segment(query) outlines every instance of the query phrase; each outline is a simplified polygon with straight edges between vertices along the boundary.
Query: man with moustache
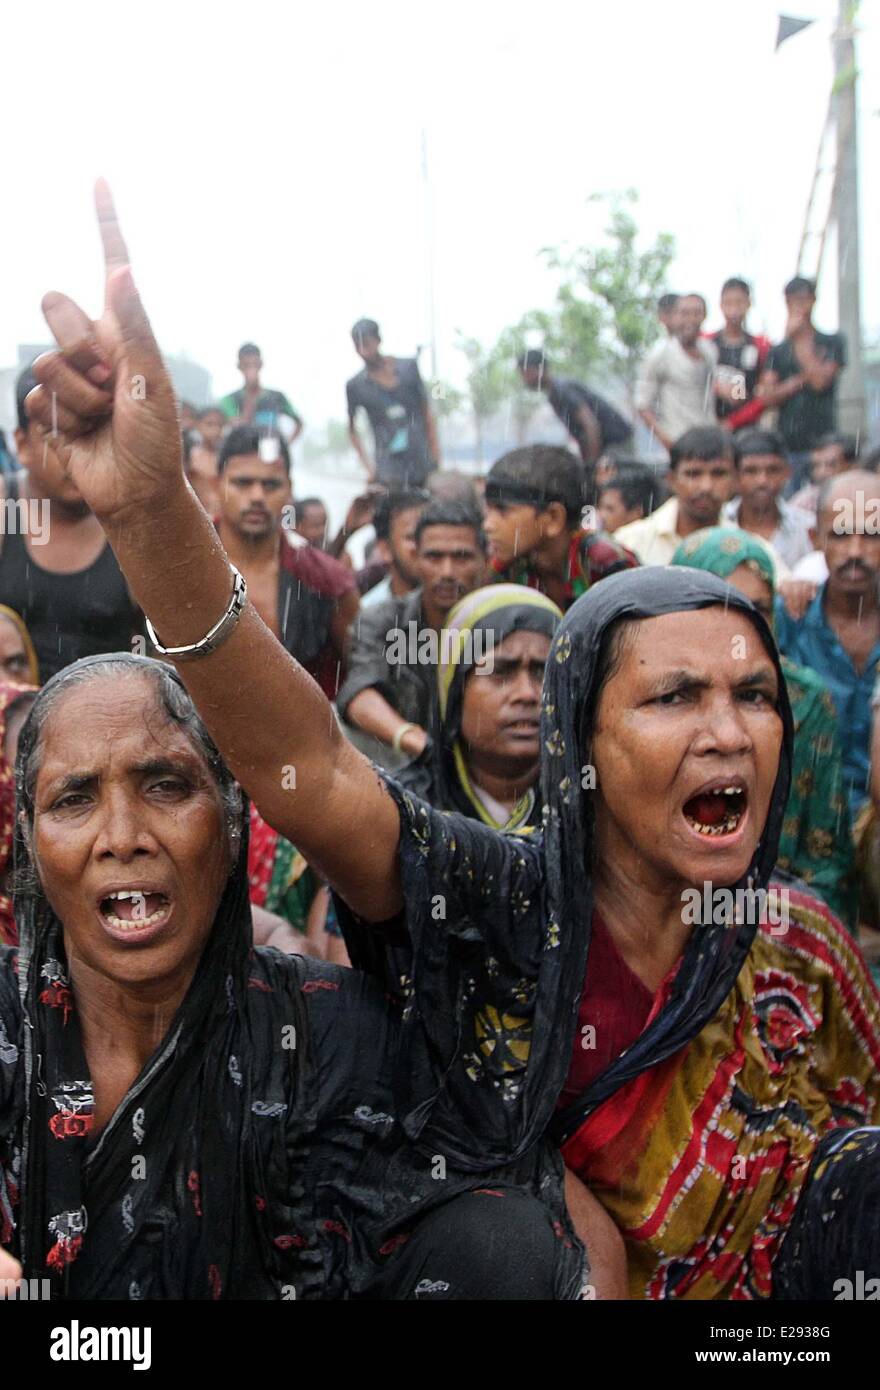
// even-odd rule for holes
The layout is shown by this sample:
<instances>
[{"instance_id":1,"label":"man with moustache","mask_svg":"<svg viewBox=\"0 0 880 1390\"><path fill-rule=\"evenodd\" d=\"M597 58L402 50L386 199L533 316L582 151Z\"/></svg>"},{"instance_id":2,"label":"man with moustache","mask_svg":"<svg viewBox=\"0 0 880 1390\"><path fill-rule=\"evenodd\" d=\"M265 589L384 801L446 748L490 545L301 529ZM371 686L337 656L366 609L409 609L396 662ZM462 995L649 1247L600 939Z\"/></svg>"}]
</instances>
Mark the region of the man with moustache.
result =
<instances>
[{"instance_id":1,"label":"man with moustache","mask_svg":"<svg viewBox=\"0 0 880 1390\"><path fill-rule=\"evenodd\" d=\"M828 565L828 577L800 619L794 619L782 603L777 599L776 636L780 650L794 662L813 668L824 680L837 708L843 757L843 770L853 821L868 797L870 772L871 702L880 660L880 533L870 524L880 505L880 478L866 471L850 471L825 483L819 494L816 535Z\"/></svg>"},{"instance_id":2,"label":"man with moustache","mask_svg":"<svg viewBox=\"0 0 880 1390\"><path fill-rule=\"evenodd\" d=\"M284 646L318 682L329 698L335 697L345 656L348 629L358 612L358 597L354 575L344 565L294 533L289 454L282 436L257 425L235 427L223 440L218 457L219 493L218 533L229 558L245 577L250 597L261 618Z\"/></svg>"}]
</instances>

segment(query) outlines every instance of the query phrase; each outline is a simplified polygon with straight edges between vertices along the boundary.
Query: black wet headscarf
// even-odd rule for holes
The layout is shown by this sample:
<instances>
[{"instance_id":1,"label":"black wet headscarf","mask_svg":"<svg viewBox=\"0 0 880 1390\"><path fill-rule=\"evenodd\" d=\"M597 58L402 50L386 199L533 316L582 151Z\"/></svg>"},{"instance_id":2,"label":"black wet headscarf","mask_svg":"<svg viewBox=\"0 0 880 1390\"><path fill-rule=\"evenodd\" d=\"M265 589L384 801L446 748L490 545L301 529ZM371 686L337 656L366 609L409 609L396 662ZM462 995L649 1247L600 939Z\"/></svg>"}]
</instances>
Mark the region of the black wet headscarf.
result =
<instances>
[{"instance_id":1,"label":"black wet headscarf","mask_svg":"<svg viewBox=\"0 0 880 1390\"><path fill-rule=\"evenodd\" d=\"M583 992L592 914L593 833L581 775L605 666L605 648L616 623L718 605L730 607L754 626L779 671L771 632L748 600L712 575L680 569L644 568L605 578L572 606L556 633L545 671L541 724L541 792L546 811L543 835L510 835L458 814L440 813L385 778L402 814L400 855L406 934L393 922L382 931L353 917L341 902L337 907L353 964L380 977L390 995L402 991L406 1008L396 1094L408 1134L428 1152L454 1155L455 1162L475 1170L507 1153L525 1154L557 1121L556 1105L571 1065L578 1011ZM754 925L731 929L712 925L692 931L669 1001L639 1039L560 1118L563 1139L597 1105L630 1079L687 1045L717 1012L738 974L754 936ZM781 675L778 707L786 734L768 819L748 875L756 889L767 885L773 867L790 776L791 718Z\"/></svg>"},{"instance_id":2,"label":"black wet headscarf","mask_svg":"<svg viewBox=\"0 0 880 1390\"><path fill-rule=\"evenodd\" d=\"M545 805L545 851L550 932L558 932L568 959L564 966L571 1025L553 1075L553 1085L560 1088L570 1061L575 1022L583 986L593 904L591 866L594 847L592 823L582 786L582 768L588 757L587 738L594 721L601 690L599 683L612 631L618 624L719 605L739 613L756 629L779 677L777 706L784 732L780 760L767 821L746 876L731 889L766 888L773 871L789 789L793 727L786 689L773 637L763 617L741 593L711 574L680 568L646 567L609 577L572 605L556 636L546 668L542 718L542 794ZM578 1101L556 1117L555 1130L565 1140L595 1108L628 1081L681 1049L712 1019L734 985L756 931L755 922L734 926L700 925L691 934L667 1004L634 1044L600 1075Z\"/></svg>"},{"instance_id":3,"label":"black wet headscarf","mask_svg":"<svg viewBox=\"0 0 880 1390\"><path fill-rule=\"evenodd\" d=\"M291 1025L307 1037L307 1024L294 964L274 972L271 953L254 963L247 877L246 807L241 806L237 854L196 973L172 1023L122 1105L94 1142L88 1139L93 1098L65 953L63 932L32 870L20 816L15 846L20 1005L25 1025L18 1035L25 1065L16 1067L17 1107L1 1095L0 1118L17 1115L13 1132L0 1134L10 1160L0 1179L0 1201L22 1191L13 1244L28 1277L52 1278L55 1291L86 1298L157 1298L278 1297L285 1282L301 1294L321 1281L320 1259L308 1238L303 1185L277 1159L288 1146L292 1156L308 1105L308 1070L279 1045L280 1028ZM59 673L41 692L21 733L17 763L19 807L31 807L24 781L48 702L92 667L165 676L180 691L180 713L192 717L191 704L175 672L146 658L117 654L88 658ZM235 785L202 728L205 751L222 791ZM0 981L0 1018L9 1018L13 1002L3 997L10 973L4 969ZM76 1262L88 1228L88 1260ZM256 1009L252 975L258 976Z\"/></svg>"},{"instance_id":4,"label":"black wet headscarf","mask_svg":"<svg viewBox=\"0 0 880 1390\"><path fill-rule=\"evenodd\" d=\"M433 704L431 737L422 754L397 774L399 783L440 810L455 811L496 826L472 787L460 733L466 683L483 654L496 653L505 639L522 630L552 638L563 616L555 603L539 592L520 585L496 583L471 592L452 609L440 634L440 657L437 670L437 697ZM530 788L504 827L519 829L539 822L540 803Z\"/></svg>"}]
</instances>

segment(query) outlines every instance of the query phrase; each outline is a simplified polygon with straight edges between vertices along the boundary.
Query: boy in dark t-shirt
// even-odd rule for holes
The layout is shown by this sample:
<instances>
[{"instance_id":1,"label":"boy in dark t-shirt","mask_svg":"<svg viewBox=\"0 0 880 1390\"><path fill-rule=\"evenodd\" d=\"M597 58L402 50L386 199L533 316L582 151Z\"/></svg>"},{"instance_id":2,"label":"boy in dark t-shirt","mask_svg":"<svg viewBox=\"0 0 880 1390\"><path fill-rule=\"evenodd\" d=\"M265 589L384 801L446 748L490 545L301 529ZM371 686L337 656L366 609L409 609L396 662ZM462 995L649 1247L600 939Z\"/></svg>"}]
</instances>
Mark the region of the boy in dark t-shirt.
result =
<instances>
[{"instance_id":1,"label":"boy in dark t-shirt","mask_svg":"<svg viewBox=\"0 0 880 1390\"><path fill-rule=\"evenodd\" d=\"M542 349L530 349L521 355L517 364L524 383L530 390L544 390L552 408L578 446L584 464L591 468L609 447L626 445L631 437L632 427L615 408L596 392L574 380L551 375L547 361Z\"/></svg>"},{"instance_id":2,"label":"boy in dark t-shirt","mask_svg":"<svg viewBox=\"0 0 880 1390\"><path fill-rule=\"evenodd\" d=\"M794 456L795 476L791 486L800 485L802 473L807 469L809 452L816 447L821 439L836 429L836 386L840 371L846 362L846 341L840 333L824 334L814 328L811 317L815 303L815 284L804 277L796 277L784 287L788 318L785 340L771 349L758 389L766 405L779 410L779 430L790 453Z\"/></svg>"},{"instance_id":3,"label":"boy in dark t-shirt","mask_svg":"<svg viewBox=\"0 0 880 1390\"><path fill-rule=\"evenodd\" d=\"M439 448L436 426L416 361L383 355L380 350L381 338L377 324L371 320L360 320L352 330L353 345L365 364L362 371L348 381L346 389L350 439L371 480L392 488L408 490L422 486L429 473L439 466ZM365 410L373 432L375 459L370 459L354 423L358 409Z\"/></svg>"},{"instance_id":4,"label":"boy in dark t-shirt","mask_svg":"<svg viewBox=\"0 0 880 1390\"><path fill-rule=\"evenodd\" d=\"M707 336L707 341L714 346L717 362L714 383L716 416L726 429L735 431L755 423L767 407L766 402L755 396L757 384L766 364L771 345L767 338L747 331L745 323L751 305L750 288L746 281L733 276L722 285L720 305L725 322L723 328Z\"/></svg>"},{"instance_id":5,"label":"boy in dark t-shirt","mask_svg":"<svg viewBox=\"0 0 880 1390\"><path fill-rule=\"evenodd\" d=\"M252 425L270 432L278 430L290 445L303 430L303 421L283 392L262 387L260 380L262 360L259 348L254 343L245 343L239 350L238 367L244 378L244 387L223 397L219 404L225 416L236 425ZM283 417L291 419L292 427L284 427Z\"/></svg>"}]
</instances>

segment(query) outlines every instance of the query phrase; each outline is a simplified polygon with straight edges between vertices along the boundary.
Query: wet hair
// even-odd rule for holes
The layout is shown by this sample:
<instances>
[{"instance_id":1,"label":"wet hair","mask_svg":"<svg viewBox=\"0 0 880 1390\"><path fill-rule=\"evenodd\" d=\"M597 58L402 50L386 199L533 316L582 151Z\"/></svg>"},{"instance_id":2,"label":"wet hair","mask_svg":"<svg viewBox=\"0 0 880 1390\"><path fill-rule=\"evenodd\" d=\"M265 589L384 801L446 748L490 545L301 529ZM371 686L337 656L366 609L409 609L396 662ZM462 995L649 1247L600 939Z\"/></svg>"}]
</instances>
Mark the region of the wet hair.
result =
<instances>
[{"instance_id":1,"label":"wet hair","mask_svg":"<svg viewBox=\"0 0 880 1390\"><path fill-rule=\"evenodd\" d=\"M252 342L246 342L238 349L238 357L240 358L245 355L256 355L261 356L261 352L258 346Z\"/></svg>"},{"instance_id":2,"label":"wet hair","mask_svg":"<svg viewBox=\"0 0 880 1390\"><path fill-rule=\"evenodd\" d=\"M425 486L431 497L464 502L470 505L479 513L481 509L479 497L473 479L463 473L453 470L435 470L426 479Z\"/></svg>"},{"instance_id":3,"label":"wet hair","mask_svg":"<svg viewBox=\"0 0 880 1390\"><path fill-rule=\"evenodd\" d=\"M298 526L305 518L307 508L311 506L322 507L326 513L326 507L322 499L316 496L310 496L302 499L294 500L293 504L295 521Z\"/></svg>"},{"instance_id":4,"label":"wet hair","mask_svg":"<svg viewBox=\"0 0 880 1390\"><path fill-rule=\"evenodd\" d=\"M738 290L751 298L751 287L747 281L739 277L729 277L723 284L721 290L722 295L730 290Z\"/></svg>"},{"instance_id":5,"label":"wet hair","mask_svg":"<svg viewBox=\"0 0 880 1390\"><path fill-rule=\"evenodd\" d=\"M487 477L487 501L496 494L502 497L509 485L510 502L534 506L538 510L545 510L553 501L563 504L569 523L579 523L586 498L584 467L565 447L536 444L509 451L494 463Z\"/></svg>"},{"instance_id":6,"label":"wet hair","mask_svg":"<svg viewBox=\"0 0 880 1390\"><path fill-rule=\"evenodd\" d=\"M125 653L117 653L82 660L63 670L38 695L20 734L16 767L16 803L19 812L24 814L28 831L26 838L31 843L34 816L36 783L40 768L45 728L55 706L68 692L95 679L126 675L149 679L157 699L158 708L168 721L184 731L193 746L205 759L221 798L230 856L230 867L236 864L242 841L243 799L240 787L227 767L188 694L171 667L154 660ZM20 887L33 889L35 883L26 875Z\"/></svg>"},{"instance_id":7,"label":"wet hair","mask_svg":"<svg viewBox=\"0 0 880 1390\"><path fill-rule=\"evenodd\" d=\"M615 490L620 493L623 504L628 511L641 506L644 517L653 512L665 496L665 489L652 468L645 464L634 462L618 463L611 478L599 487L599 499L607 492Z\"/></svg>"},{"instance_id":8,"label":"wet hair","mask_svg":"<svg viewBox=\"0 0 880 1390\"><path fill-rule=\"evenodd\" d=\"M351 332L352 339L357 343L368 337L380 339L381 336L378 323L373 320L364 318L358 320L353 326Z\"/></svg>"},{"instance_id":9,"label":"wet hair","mask_svg":"<svg viewBox=\"0 0 880 1390\"><path fill-rule=\"evenodd\" d=\"M808 277L797 275L784 285L784 296L810 295L815 297L816 291L816 282Z\"/></svg>"},{"instance_id":10,"label":"wet hair","mask_svg":"<svg viewBox=\"0 0 880 1390\"><path fill-rule=\"evenodd\" d=\"M517 365L520 370L537 368L545 371L548 364L546 355L543 349L532 348L526 350L519 355L517 359Z\"/></svg>"},{"instance_id":11,"label":"wet hair","mask_svg":"<svg viewBox=\"0 0 880 1390\"><path fill-rule=\"evenodd\" d=\"M431 499L428 491L420 490L409 490L391 491L380 498L375 509L373 523L377 540L389 541L393 519L401 512L417 508L422 509Z\"/></svg>"},{"instance_id":12,"label":"wet hair","mask_svg":"<svg viewBox=\"0 0 880 1390\"><path fill-rule=\"evenodd\" d=\"M768 429L754 428L740 431L734 438L735 459L738 467L744 458L756 455L770 455L787 458L787 454L782 439L778 433Z\"/></svg>"},{"instance_id":13,"label":"wet hair","mask_svg":"<svg viewBox=\"0 0 880 1390\"><path fill-rule=\"evenodd\" d=\"M233 457L242 457L256 454L262 457L261 446L263 441L272 440L278 445L277 459L283 461L286 473L290 474L290 457L288 447L282 436L276 431L253 425L242 425L231 430L222 441L217 455L217 470L219 476Z\"/></svg>"},{"instance_id":14,"label":"wet hair","mask_svg":"<svg viewBox=\"0 0 880 1390\"><path fill-rule=\"evenodd\" d=\"M25 403L27 395L39 385L32 369L31 363L18 376L15 389L17 422L20 430L27 432L30 422Z\"/></svg>"},{"instance_id":15,"label":"wet hair","mask_svg":"<svg viewBox=\"0 0 880 1390\"><path fill-rule=\"evenodd\" d=\"M482 529L482 520L478 511L466 502L453 499L434 499L426 505L420 516L415 533L416 545L420 546L424 531L429 527L436 526L467 527L473 529L479 550L486 551L486 539Z\"/></svg>"},{"instance_id":16,"label":"wet hair","mask_svg":"<svg viewBox=\"0 0 880 1390\"><path fill-rule=\"evenodd\" d=\"M668 312L675 308L680 298L679 293L667 292L660 296L657 302L657 313Z\"/></svg>"},{"instance_id":17,"label":"wet hair","mask_svg":"<svg viewBox=\"0 0 880 1390\"><path fill-rule=\"evenodd\" d=\"M720 457L731 459L733 455L733 444L729 432L713 426L698 426L685 431L674 443L670 451L670 469L674 471L680 462L688 460L708 461Z\"/></svg>"}]
</instances>

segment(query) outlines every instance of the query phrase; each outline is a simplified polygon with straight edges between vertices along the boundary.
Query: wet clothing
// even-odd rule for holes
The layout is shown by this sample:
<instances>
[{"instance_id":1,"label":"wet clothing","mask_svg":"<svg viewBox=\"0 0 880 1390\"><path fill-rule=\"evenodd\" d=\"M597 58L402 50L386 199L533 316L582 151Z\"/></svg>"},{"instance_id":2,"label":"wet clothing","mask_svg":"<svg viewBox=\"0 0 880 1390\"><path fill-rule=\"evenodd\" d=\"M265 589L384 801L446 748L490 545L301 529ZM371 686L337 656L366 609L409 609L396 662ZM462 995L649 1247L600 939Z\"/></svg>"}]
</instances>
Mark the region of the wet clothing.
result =
<instances>
[{"instance_id":1,"label":"wet clothing","mask_svg":"<svg viewBox=\"0 0 880 1390\"><path fill-rule=\"evenodd\" d=\"M278 430L280 417L285 416L297 423L300 418L285 394L277 390L263 389L257 399L254 411L249 422L255 426L268 430ZM218 405L228 419L242 418L246 400L246 392L243 388L222 398Z\"/></svg>"},{"instance_id":2,"label":"wet clothing","mask_svg":"<svg viewBox=\"0 0 880 1390\"><path fill-rule=\"evenodd\" d=\"M403 720L427 729L431 723L436 680L433 666L418 659L418 634L424 631L421 602L421 589L416 589L400 598L392 597L361 610L352 626L346 678L337 696L337 708L344 719L351 701L363 690L375 688L401 716ZM400 632L408 639L411 633L415 639L407 643L406 656L413 659L389 661L388 655L394 651L395 635Z\"/></svg>"},{"instance_id":3,"label":"wet clothing","mask_svg":"<svg viewBox=\"0 0 880 1390\"><path fill-rule=\"evenodd\" d=\"M577 413L580 408L587 407L596 418L600 433L600 454L612 446L622 446L631 440L632 427L613 406L597 393L573 379L552 377L547 387L548 401L568 432L577 442L582 452L587 452L588 444L586 432L578 420Z\"/></svg>"},{"instance_id":4,"label":"wet clothing","mask_svg":"<svg viewBox=\"0 0 880 1390\"><path fill-rule=\"evenodd\" d=\"M689 1045L640 1074L595 1108L582 1101L566 1108L561 1125L568 1137L562 1148L567 1162L611 1214L626 1240L631 1297L642 1299L750 1299L790 1297L788 1231L801 1198L805 1208L804 1222L816 1255L808 1296L833 1299L832 1282L870 1264L879 1251L868 1198L880 1192L880 1128L870 1162L847 1169L848 1186L832 1206L839 1224L833 1233L823 1227L817 1195L807 1180L811 1162L830 1131L880 1123L880 998L851 939L823 905L789 880L773 880L788 895L787 922L761 925L729 995ZM653 996L646 1027L623 1042L637 1048L671 1003L687 965L687 954ZM776 1259L783 1256L781 1283L776 1286ZM595 1009L588 1008L586 1014L600 1032Z\"/></svg>"},{"instance_id":5,"label":"wet clothing","mask_svg":"<svg viewBox=\"0 0 880 1390\"><path fill-rule=\"evenodd\" d=\"M765 541L781 559L787 569L791 570L814 549L810 533L810 519L803 511L780 497L776 502L778 524L773 534ZM723 507L723 517L740 529L741 497L736 497Z\"/></svg>"},{"instance_id":6,"label":"wet clothing","mask_svg":"<svg viewBox=\"0 0 880 1390\"><path fill-rule=\"evenodd\" d=\"M566 592L565 609L600 580L626 569L637 567L639 562L634 554L610 535L603 532L588 533L578 529L571 536L565 576ZM534 567L527 555L515 559L508 566L497 560L492 560L490 567L499 581L525 585L543 592L545 588L545 576Z\"/></svg>"},{"instance_id":7,"label":"wet clothing","mask_svg":"<svg viewBox=\"0 0 880 1390\"><path fill-rule=\"evenodd\" d=\"M36 652L41 677L45 682L59 670L86 655L131 650L133 638L144 636L143 617L129 595L127 585L109 543L105 544L95 562L82 570L62 574L42 568L38 561L39 546L29 552L25 536L16 529L4 534L0 551L0 602L18 613L28 629ZM18 499L18 480L7 478L7 499Z\"/></svg>"},{"instance_id":8,"label":"wet clothing","mask_svg":"<svg viewBox=\"0 0 880 1390\"><path fill-rule=\"evenodd\" d=\"M715 367L715 355L712 347L703 339L698 339L691 354L676 337L667 337L656 345L643 361L636 387L635 403L638 410L653 410L662 432L674 442L689 428L716 424L712 384Z\"/></svg>"},{"instance_id":9,"label":"wet clothing","mask_svg":"<svg viewBox=\"0 0 880 1390\"><path fill-rule=\"evenodd\" d=\"M397 385L388 387L378 383L366 368L348 381L346 388L349 423L353 424L359 407L365 411L373 432L377 482L398 489L409 489L422 486L428 475L436 465L430 454L424 416L427 398L416 359L394 358Z\"/></svg>"},{"instance_id":10,"label":"wet clothing","mask_svg":"<svg viewBox=\"0 0 880 1390\"><path fill-rule=\"evenodd\" d=\"M829 388L824 391L817 391L806 385L796 394L779 407L779 429L788 450L793 453L803 453L814 449L824 436L835 431L837 427L837 389L838 373ZM766 365L768 370L776 373L781 383L803 372L791 341L786 339L771 349ZM827 334L815 331L813 345L815 356L845 366L847 358L845 337L838 333Z\"/></svg>"},{"instance_id":11,"label":"wet clothing","mask_svg":"<svg viewBox=\"0 0 880 1390\"><path fill-rule=\"evenodd\" d=\"M732 344L727 342L722 329L707 336L706 340L713 348L716 359L715 378L735 385L738 399L730 401L715 397L716 416L727 428L735 431L757 422L766 407L764 403L755 399L755 390L772 345L766 337L744 333L742 341Z\"/></svg>"},{"instance_id":12,"label":"wet clothing","mask_svg":"<svg viewBox=\"0 0 880 1390\"><path fill-rule=\"evenodd\" d=\"M455 633L455 644L440 645L440 659L437 666L437 697L429 742L421 754L396 774L399 783L438 809L461 812L497 829L513 830L535 825L540 822L540 808L534 787L527 790L511 813L498 817L473 781L460 733L465 686L477 662L500 647L506 638L519 631L537 632L551 638L562 616L556 605L540 593L518 585L497 584L474 591L459 602L449 613L443 632Z\"/></svg>"},{"instance_id":13,"label":"wet clothing","mask_svg":"<svg viewBox=\"0 0 880 1390\"><path fill-rule=\"evenodd\" d=\"M472 1225L471 1252L475 1257L481 1228L487 1234L484 1284L529 1296L576 1297L584 1277L584 1259L564 1210L561 1163L532 1119L529 1105L466 1081L465 1116L457 1114L456 1082L444 1087L445 1148L427 1131L418 1145L398 1110L391 1081L398 1066L406 1073L418 1108L427 1114L434 1096L408 1060L399 1016L374 979L307 959L252 947L246 866L247 830L243 823L241 849L190 987L166 1034L101 1134L92 1134L94 1099L65 952L63 930L35 882L16 899L21 949L0 948L0 1243L22 1261L25 1277L48 1278L55 1297L141 1299L417 1297L422 1281L447 1284L446 1296L476 1296L479 1274L448 1241ZM506 1221L484 1196L497 1187L511 1203ZM33 720L23 730L19 754L27 756L35 734ZM466 1010L475 1015L494 1002L489 972L489 993ZM24 863L25 842L17 828L16 861ZM521 1269L527 1251L539 1261L534 1271ZM422 1028L421 1005L411 1011L410 1024ZM466 1197L467 1219L454 1202ZM500 1142L483 1144L483 1129Z\"/></svg>"},{"instance_id":14,"label":"wet clothing","mask_svg":"<svg viewBox=\"0 0 880 1390\"><path fill-rule=\"evenodd\" d=\"M503 834L462 816L438 813L387 781L402 812L401 866L408 934L388 934L385 947L349 914L340 914L351 958L381 976L390 992L404 994L408 1065L398 1081L408 1130L440 1141L452 1116L447 1088L459 1087L466 1118L489 1153L515 1133L484 1126L468 1105L468 1079L476 1102L483 1085L526 1104L535 1123L552 1124L569 1166L588 1183L625 1236L633 1298L763 1298L773 1293L773 1266L821 1141L835 1127L870 1125L880 1119L880 998L851 939L825 907L795 883L776 874L777 903L787 915L746 911L730 924L701 912L680 959L652 997L648 1017L618 1016L618 1039L639 1029L626 1048L583 1077L575 1071L593 926L594 808L581 783L582 753L601 693L596 671L613 623L714 606L735 610L754 626L778 672L782 746L768 817L751 864L731 894L770 887L790 784L793 721L771 630L747 599L712 574L674 567L616 574L593 588L569 610L555 636L545 675L541 729L544 830L527 837ZM807 1217L828 1283L866 1267L875 1233L862 1231L865 1190L876 1190L876 1170L856 1181L837 1208L847 1239L825 1242L808 1195ZM443 997L448 1008L429 1018L421 1002ZM487 1002L475 1017L468 1016L467 1000L477 995ZM598 981L608 1001L609 980Z\"/></svg>"},{"instance_id":15,"label":"wet clothing","mask_svg":"<svg viewBox=\"0 0 880 1390\"><path fill-rule=\"evenodd\" d=\"M279 540L280 551L278 619L282 645L315 678L329 699L335 698L342 675L341 660L331 642L331 624L341 598L356 591L356 582L352 570L316 547L306 545L291 545L284 531Z\"/></svg>"}]
</instances>

